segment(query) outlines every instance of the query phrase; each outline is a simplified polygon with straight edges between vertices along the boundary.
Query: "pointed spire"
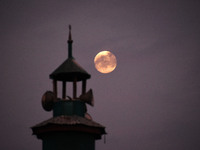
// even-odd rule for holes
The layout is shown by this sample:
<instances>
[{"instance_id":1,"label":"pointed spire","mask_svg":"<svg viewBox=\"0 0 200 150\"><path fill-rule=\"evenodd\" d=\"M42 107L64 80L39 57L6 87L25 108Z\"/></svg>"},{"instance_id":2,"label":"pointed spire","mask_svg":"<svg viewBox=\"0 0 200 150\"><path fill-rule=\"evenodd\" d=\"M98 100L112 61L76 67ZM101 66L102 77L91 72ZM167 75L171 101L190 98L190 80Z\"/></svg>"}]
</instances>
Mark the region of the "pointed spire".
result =
<instances>
[{"instance_id":1,"label":"pointed spire","mask_svg":"<svg viewBox=\"0 0 200 150\"><path fill-rule=\"evenodd\" d=\"M71 25L69 25L69 35L68 42L71 41L72 41L71 30Z\"/></svg>"},{"instance_id":2,"label":"pointed spire","mask_svg":"<svg viewBox=\"0 0 200 150\"><path fill-rule=\"evenodd\" d=\"M72 44L73 42L71 34L71 25L69 25L69 31L68 44L68 58L73 58L72 53Z\"/></svg>"}]
</instances>

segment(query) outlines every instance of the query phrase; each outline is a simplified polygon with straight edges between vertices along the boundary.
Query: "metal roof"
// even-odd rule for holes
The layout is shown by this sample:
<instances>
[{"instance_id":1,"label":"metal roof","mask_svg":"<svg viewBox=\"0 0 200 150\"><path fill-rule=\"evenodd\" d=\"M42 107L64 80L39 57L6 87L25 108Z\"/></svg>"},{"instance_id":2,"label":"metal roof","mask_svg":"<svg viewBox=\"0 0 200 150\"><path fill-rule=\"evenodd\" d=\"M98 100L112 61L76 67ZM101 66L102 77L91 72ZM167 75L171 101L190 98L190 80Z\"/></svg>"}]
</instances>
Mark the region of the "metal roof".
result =
<instances>
[{"instance_id":1,"label":"metal roof","mask_svg":"<svg viewBox=\"0 0 200 150\"><path fill-rule=\"evenodd\" d=\"M51 134L62 133L66 133L66 132L70 133L74 132L79 133L93 134L96 139L101 139L102 134L106 134L105 129L105 127L93 121L83 117L75 116L75 115L73 116L62 116L54 117L41 123L36 125L32 127L33 135L35 135L40 139L41 139L45 136Z\"/></svg>"},{"instance_id":2,"label":"metal roof","mask_svg":"<svg viewBox=\"0 0 200 150\"><path fill-rule=\"evenodd\" d=\"M36 125L31 128L35 128L40 127L50 124L61 125L83 125L91 127L104 128L105 128L104 126L100 125L100 124L86 118L75 115L71 116L67 116L63 115L61 116L53 117L47 120Z\"/></svg>"},{"instance_id":3,"label":"metal roof","mask_svg":"<svg viewBox=\"0 0 200 150\"><path fill-rule=\"evenodd\" d=\"M88 79L92 76L86 72L75 60L74 58L69 58L61 64L54 72L50 74L50 78L53 79L61 81L74 81L74 79L75 77L77 81Z\"/></svg>"}]
</instances>

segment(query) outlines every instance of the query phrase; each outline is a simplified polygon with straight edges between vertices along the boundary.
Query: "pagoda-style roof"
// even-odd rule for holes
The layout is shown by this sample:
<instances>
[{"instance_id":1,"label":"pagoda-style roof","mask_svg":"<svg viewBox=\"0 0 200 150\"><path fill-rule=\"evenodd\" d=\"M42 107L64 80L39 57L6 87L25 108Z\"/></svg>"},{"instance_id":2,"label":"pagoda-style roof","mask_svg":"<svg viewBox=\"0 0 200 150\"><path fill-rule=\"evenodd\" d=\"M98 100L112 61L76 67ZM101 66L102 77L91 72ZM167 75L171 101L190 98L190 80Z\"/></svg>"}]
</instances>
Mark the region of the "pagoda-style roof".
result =
<instances>
[{"instance_id":1,"label":"pagoda-style roof","mask_svg":"<svg viewBox=\"0 0 200 150\"><path fill-rule=\"evenodd\" d=\"M54 72L50 74L50 78L53 79L61 81L74 81L74 77L75 79L75 76L77 81L89 79L90 78L90 74L89 74L76 62L74 58L69 58L61 64Z\"/></svg>"}]
</instances>

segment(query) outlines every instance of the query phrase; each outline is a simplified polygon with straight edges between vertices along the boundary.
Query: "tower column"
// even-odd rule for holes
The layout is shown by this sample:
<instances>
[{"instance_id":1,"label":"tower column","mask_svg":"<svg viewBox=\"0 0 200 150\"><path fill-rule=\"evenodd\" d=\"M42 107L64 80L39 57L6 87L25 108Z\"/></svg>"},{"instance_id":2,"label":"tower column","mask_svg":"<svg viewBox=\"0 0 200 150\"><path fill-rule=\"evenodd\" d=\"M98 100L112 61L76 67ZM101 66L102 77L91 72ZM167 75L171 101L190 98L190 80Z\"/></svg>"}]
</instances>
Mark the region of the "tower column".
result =
<instances>
[{"instance_id":1,"label":"tower column","mask_svg":"<svg viewBox=\"0 0 200 150\"><path fill-rule=\"evenodd\" d=\"M66 97L66 81L64 81L62 82L63 86L62 93L62 98L65 99Z\"/></svg>"},{"instance_id":2,"label":"tower column","mask_svg":"<svg viewBox=\"0 0 200 150\"><path fill-rule=\"evenodd\" d=\"M56 99L57 97L57 81L55 80L53 80L53 94L54 92Z\"/></svg>"},{"instance_id":3,"label":"tower column","mask_svg":"<svg viewBox=\"0 0 200 150\"><path fill-rule=\"evenodd\" d=\"M75 100L77 93L77 78L75 76L73 83L73 97Z\"/></svg>"},{"instance_id":4,"label":"tower column","mask_svg":"<svg viewBox=\"0 0 200 150\"><path fill-rule=\"evenodd\" d=\"M82 94L85 94L86 92L86 80L83 80L82 83Z\"/></svg>"}]
</instances>

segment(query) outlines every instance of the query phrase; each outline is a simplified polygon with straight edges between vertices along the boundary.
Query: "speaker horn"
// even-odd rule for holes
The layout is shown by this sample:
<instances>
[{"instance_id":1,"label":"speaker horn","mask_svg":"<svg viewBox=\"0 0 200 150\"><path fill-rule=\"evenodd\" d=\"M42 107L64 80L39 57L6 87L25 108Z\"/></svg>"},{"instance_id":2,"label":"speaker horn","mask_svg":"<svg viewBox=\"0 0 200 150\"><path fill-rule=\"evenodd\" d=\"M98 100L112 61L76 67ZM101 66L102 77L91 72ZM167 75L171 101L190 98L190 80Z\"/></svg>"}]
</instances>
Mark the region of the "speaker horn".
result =
<instances>
[{"instance_id":1,"label":"speaker horn","mask_svg":"<svg viewBox=\"0 0 200 150\"><path fill-rule=\"evenodd\" d=\"M94 106L94 99L92 89L90 89L87 93L83 94L79 97L81 101L82 101L92 106Z\"/></svg>"},{"instance_id":2,"label":"speaker horn","mask_svg":"<svg viewBox=\"0 0 200 150\"><path fill-rule=\"evenodd\" d=\"M51 111L53 108L54 103L56 98L55 99L55 94L51 91L47 91L43 94L42 99L42 101L41 99L43 109L47 111Z\"/></svg>"}]
</instances>

